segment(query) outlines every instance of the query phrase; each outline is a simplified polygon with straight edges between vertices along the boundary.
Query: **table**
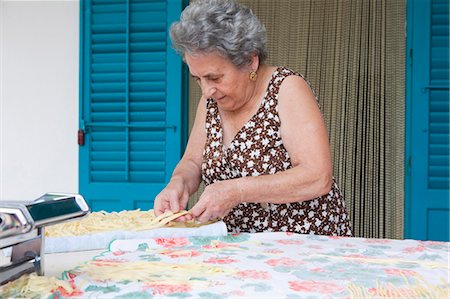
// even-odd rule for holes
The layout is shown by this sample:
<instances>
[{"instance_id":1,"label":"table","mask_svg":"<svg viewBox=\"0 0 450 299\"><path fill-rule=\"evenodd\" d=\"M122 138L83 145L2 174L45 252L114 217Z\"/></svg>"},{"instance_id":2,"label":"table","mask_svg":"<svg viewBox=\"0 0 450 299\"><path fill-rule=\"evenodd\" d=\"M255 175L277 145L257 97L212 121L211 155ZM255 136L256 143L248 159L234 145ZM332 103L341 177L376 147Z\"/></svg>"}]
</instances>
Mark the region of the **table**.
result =
<instances>
[{"instance_id":1,"label":"table","mask_svg":"<svg viewBox=\"0 0 450 299\"><path fill-rule=\"evenodd\" d=\"M287 233L260 233L256 234L239 234L216 237L154 238L114 241L107 250L86 263L63 273L63 277L81 289L72 298L290 298L406 298L449 298L450 292L449 242L441 242L318 236Z\"/></svg>"}]
</instances>

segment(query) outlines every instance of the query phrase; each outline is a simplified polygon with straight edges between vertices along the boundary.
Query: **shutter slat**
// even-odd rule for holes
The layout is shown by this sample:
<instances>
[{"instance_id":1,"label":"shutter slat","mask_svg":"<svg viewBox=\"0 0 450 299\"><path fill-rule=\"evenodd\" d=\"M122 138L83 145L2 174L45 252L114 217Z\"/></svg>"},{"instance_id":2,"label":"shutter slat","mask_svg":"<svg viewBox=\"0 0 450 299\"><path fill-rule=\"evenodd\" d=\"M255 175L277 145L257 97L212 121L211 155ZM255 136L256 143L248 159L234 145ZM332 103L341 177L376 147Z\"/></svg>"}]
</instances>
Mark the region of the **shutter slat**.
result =
<instances>
[{"instance_id":1,"label":"shutter slat","mask_svg":"<svg viewBox=\"0 0 450 299\"><path fill-rule=\"evenodd\" d=\"M155 91L160 92L164 92L166 87L166 82L162 81L158 82L156 81L152 81L154 82L138 82L132 83L130 84L130 88L131 92L135 93L140 92L150 92Z\"/></svg>"},{"instance_id":2,"label":"shutter slat","mask_svg":"<svg viewBox=\"0 0 450 299\"><path fill-rule=\"evenodd\" d=\"M106 112L100 113L96 112L92 112L91 115L92 121L95 122L124 122L126 121L126 117L124 113L122 112Z\"/></svg>"},{"instance_id":3,"label":"shutter slat","mask_svg":"<svg viewBox=\"0 0 450 299\"><path fill-rule=\"evenodd\" d=\"M143 171L148 172L159 171L163 172L165 167L165 163L162 161L141 161L137 162L131 162L130 165L130 170L133 171Z\"/></svg>"},{"instance_id":4,"label":"shutter slat","mask_svg":"<svg viewBox=\"0 0 450 299\"><path fill-rule=\"evenodd\" d=\"M126 70L126 65L122 63L93 63L91 66L91 70L93 75L104 73L124 73Z\"/></svg>"},{"instance_id":5,"label":"shutter slat","mask_svg":"<svg viewBox=\"0 0 450 299\"><path fill-rule=\"evenodd\" d=\"M434 156L434 155L439 156L444 156L448 155L449 151L449 144L430 144L429 151L430 149L430 154Z\"/></svg>"},{"instance_id":6,"label":"shutter slat","mask_svg":"<svg viewBox=\"0 0 450 299\"><path fill-rule=\"evenodd\" d=\"M155 1L149 2L137 3L137 1L133 1L131 5L132 10L139 11L149 11L147 12L154 11L152 12L159 11L165 13L167 6L165 1L157 1L153 0Z\"/></svg>"},{"instance_id":7,"label":"shutter slat","mask_svg":"<svg viewBox=\"0 0 450 299\"><path fill-rule=\"evenodd\" d=\"M95 3L92 7L92 11L94 14L109 13L120 13L124 11L126 11L127 7L126 2L121 1L123 2L121 3L109 3L101 5L95 5Z\"/></svg>"},{"instance_id":8,"label":"shutter slat","mask_svg":"<svg viewBox=\"0 0 450 299\"><path fill-rule=\"evenodd\" d=\"M131 53L130 58L130 62L136 63L155 62L160 62L165 60L166 58L166 53L163 51L159 52L155 51L156 52L145 52Z\"/></svg>"},{"instance_id":9,"label":"shutter slat","mask_svg":"<svg viewBox=\"0 0 450 299\"><path fill-rule=\"evenodd\" d=\"M126 156L125 151L115 151L101 152L93 151L91 154L91 159L94 161L124 161L126 160Z\"/></svg>"},{"instance_id":10,"label":"shutter slat","mask_svg":"<svg viewBox=\"0 0 450 299\"><path fill-rule=\"evenodd\" d=\"M431 112L430 115L430 120L432 123L437 122L439 122L448 123L450 114L449 114L448 110L447 112L443 111L444 112Z\"/></svg>"},{"instance_id":11,"label":"shutter slat","mask_svg":"<svg viewBox=\"0 0 450 299\"><path fill-rule=\"evenodd\" d=\"M91 31L92 33L91 38L97 34L115 34L113 33L123 34L127 32L127 30L125 24L114 24L110 23L112 24L93 24L91 27Z\"/></svg>"},{"instance_id":12,"label":"shutter slat","mask_svg":"<svg viewBox=\"0 0 450 299\"><path fill-rule=\"evenodd\" d=\"M163 171L145 172L141 172L131 171L130 174L130 181L135 182L145 182L164 183L165 181L165 172Z\"/></svg>"},{"instance_id":13,"label":"shutter slat","mask_svg":"<svg viewBox=\"0 0 450 299\"><path fill-rule=\"evenodd\" d=\"M166 137L164 132L154 131L149 131L141 129L142 130L134 129L133 129L130 134L130 138L132 142L136 143L144 141L144 142L151 141L164 141Z\"/></svg>"},{"instance_id":14,"label":"shutter slat","mask_svg":"<svg viewBox=\"0 0 450 299\"><path fill-rule=\"evenodd\" d=\"M165 147L165 141L161 141L157 142L155 141L153 142L131 142L130 145L130 150L133 151L155 151L160 150Z\"/></svg>"},{"instance_id":15,"label":"shutter slat","mask_svg":"<svg viewBox=\"0 0 450 299\"><path fill-rule=\"evenodd\" d=\"M103 82L107 83L112 82L124 82L126 79L126 74L122 73L95 73L97 74L92 74L91 79L92 77L92 83L94 84L98 82Z\"/></svg>"},{"instance_id":16,"label":"shutter slat","mask_svg":"<svg viewBox=\"0 0 450 299\"><path fill-rule=\"evenodd\" d=\"M449 135L447 134L430 134L430 137L429 142L433 144L444 143L448 142L449 138L448 139Z\"/></svg>"},{"instance_id":17,"label":"shutter slat","mask_svg":"<svg viewBox=\"0 0 450 299\"><path fill-rule=\"evenodd\" d=\"M164 62L136 62L132 61L130 65L130 71L133 72L149 72L153 71L160 72L165 72L166 71Z\"/></svg>"},{"instance_id":18,"label":"shutter slat","mask_svg":"<svg viewBox=\"0 0 450 299\"><path fill-rule=\"evenodd\" d=\"M91 146L92 152L96 152L100 155L102 152L121 151L125 151L126 149L125 145L123 141L119 142L107 141L109 142L92 142Z\"/></svg>"},{"instance_id":19,"label":"shutter slat","mask_svg":"<svg viewBox=\"0 0 450 299\"><path fill-rule=\"evenodd\" d=\"M144 161L164 161L165 159L165 155L164 151L155 151L151 152L149 151L141 152L137 151L133 151L130 153L130 157L132 161L137 161L135 162Z\"/></svg>"},{"instance_id":20,"label":"shutter slat","mask_svg":"<svg viewBox=\"0 0 450 299\"><path fill-rule=\"evenodd\" d=\"M107 161L91 161L91 167L92 171L124 171L126 168L126 161L116 161L111 160Z\"/></svg>"},{"instance_id":21,"label":"shutter slat","mask_svg":"<svg viewBox=\"0 0 450 299\"><path fill-rule=\"evenodd\" d=\"M434 177L429 179L429 188L432 189L449 189L449 179L444 177Z\"/></svg>"},{"instance_id":22,"label":"shutter slat","mask_svg":"<svg viewBox=\"0 0 450 299\"><path fill-rule=\"evenodd\" d=\"M446 155L430 155L430 157L429 162L431 166L449 166L449 161L448 154Z\"/></svg>"},{"instance_id":23,"label":"shutter slat","mask_svg":"<svg viewBox=\"0 0 450 299\"><path fill-rule=\"evenodd\" d=\"M126 52L127 48L125 44L121 43L110 43L108 44L100 44L92 45L91 49L94 54L97 53L122 53Z\"/></svg>"},{"instance_id":24,"label":"shutter slat","mask_svg":"<svg viewBox=\"0 0 450 299\"><path fill-rule=\"evenodd\" d=\"M134 111L138 112L143 111L141 112L150 111L165 111L166 105L166 103L164 102L132 102L130 105L130 111L134 112Z\"/></svg>"},{"instance_id":25,"label":"shutter slat","mask_svg":"<svg viewBox=\"0 0 450 299\"><path fill-rule=\"evenodd\" d=\"M92 44L96 45L99 44L106 44L113 43L111 44L118 43L125 43L127 39L127 37L125 33L109 33L105 34L96 34L92 36Z\"/></svg>"},{"instance_id":26,"label":"shutter slat","mask_svg":"<svg viewBox=\"0 0 450 299\"><path fill-rule=\"evenodd\" d=\"M122 182L125 178L125 174L122 170L121 172L117 171L91 171L90 174L91 180L94 182Z\"/></svg>"},{"instance_id":27,"label":"shutter slat","mask_svg":"<svg viewBox=\"0 0 450 299\"><path fill-rule=\"evenodd\" d=\"M158 42L162 40L165 40L166 36L167 35L163 32L136 32L138 33L134 33L130 34L130 40L132 43L141 42L151 42L155 41Z\"/></svg>"},{"instance_id":28,"label":"shutter slat","mask_svg":"<svg viewBox=\"0 0 450 299\"><path fill-rule=\"evenodd\" d=\"M101 24L102 26L109 25L121 25L126 26L127 20L128 22L128 17L126 13L124 12L115 12L117 13L111 12L112 13L107 12L109 13L92 14L92 15L91 21L94 28L96 24Z\"/></svg>"},{"instance_id":29,"label":"shutter slat","mask_svg":"<svg viewBox=\"0 0 450 299\"><path fill-rule=\"evenodd\" d=\"M444 177L449 174L450 168L446 166L431 166L429 169L431 178L432 177Z\"/></svg>"},{"instance_id":30,"label":"shutter slat","mask_svg":"<svg viewBox=\"0 0 450 299\"><path fill-rule=\"evenodd\" d=\"M150 93L138 92L140 93L135 92L134 93L130 93L130 99L133 101L164 101L166 98L166 93L164 92L154 92Z\"/></svg>"},{"instance_id":31,"label":"shutter slat","mask_svg":"<svg viewBox=\"0 0 450 299\"><path fill-rule=\"evenodd\" d=\"M91 108L93 112L112 112L125 111L125 107L124 103L114 102L109 102L103 103L99 102L101 103L92 103Z\"/></svg>"},{"instance_id":32,"label":"shutter slat","mask_svg":"<svg viewBox=\"0 0 450 299\"><path fill-rule=\"evenodd\" d=\"M159 81L165 81L165 73L163 72L132 72L130 75L130 80L131 78L132 82L141 82L148 81L146 82Z\"/></svg>"},{"instance_id":33,"label":"shutter slat","mask_svg":"<svg viewBox=\"0 0 450 299\"><path fill-rule=\"evenodd\" d=\"M151 20L151 23L161 23L166 24L166 19L167 17L164 11L153 11L149 10L147 11L140 11L132 12L130 15L131 24L142 23L147 23Z\"/></svg>"},{"instance_id":34,"label":"shutter slat","mask_svg":"<svg viewBox=\"0 0 450 299\"><path fill-rule=\"evenodd\" d=\"M158 22L154 23L138 23L130 24L130 28L131 32L149 32L164 31L166 27L166 23L161 22Z\"/></svg>"},{"instance_id":35,"label":"shutter slat","mask_svg":"<svg viewBox=\"0 0 450 299\"><path fill-rule=\"evenodd\" d=\"M430 124L430 129L429 129L431 134L435 133L442 134L448 134L449 132L448 122L437 123L433 122L431 123Z\"/></svg>"},{"instance_id":36,"label":"shutter slat","mask_svg":"<svg viewBox=\"0 0 450 299\"><path fill-rule=\"evenodd\" d=\"M116 92L121 93L125 92L127 88L127 84L123 83L113 82L115 83L95 83L91 84L92 93L96 94L105 93L111 93Z\"/></svg>"},{"instance_id":37,"label":"shutter slat","mask_svg":"<svg viewBox=\"0 0 450 299\"><path fill-rule=\"evenodd\" d=\"M127 95L126 93L103 93L99 94L92 94L91 97L92 101L95 102L101 101L106 102L110 102L123 101L126 99Z\"/></svg>"},{"instance_id":38,"label":"shutter slat","mask_svg":"<svg viewBox=\"0 0 450 299\"><path fill-rule=\"evenodd\" d=\"M165 119L166 119L166 115L165 111L161 112L151 111L147 112L131 112L130 115L130 121L134 123L139 122L147 122L154 123L159 121L160 122L164 123Z\"/></svg>"},{"instance_id":39,"label":"shutter slat","mask_svg":"<svg viewBox=\"0 0 450 299\"><path fill-rule=\"evenodd\" d=\"M160 42L151 42L143 43L145 42L139 43L132 43L130 46L130 50L135 52L142 51L140 52L157 51L164 51L166 48L166 42L164 41Z\"/></svg>"}]
</instances>

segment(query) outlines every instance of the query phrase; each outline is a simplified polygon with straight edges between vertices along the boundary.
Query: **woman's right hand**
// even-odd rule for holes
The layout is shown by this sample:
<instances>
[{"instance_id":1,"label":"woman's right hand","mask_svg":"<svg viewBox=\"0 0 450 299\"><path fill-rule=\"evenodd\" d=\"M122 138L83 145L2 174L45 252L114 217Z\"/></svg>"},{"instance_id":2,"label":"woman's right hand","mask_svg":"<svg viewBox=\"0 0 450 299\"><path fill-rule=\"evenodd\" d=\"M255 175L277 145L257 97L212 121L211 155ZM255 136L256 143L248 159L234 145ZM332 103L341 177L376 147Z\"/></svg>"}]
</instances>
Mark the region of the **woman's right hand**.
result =
<instances>
[{"instance_id":1,"label":"woman's right hand","mask_svg":"<svg viewBox=\"0 0 450 299\"><path fill-rule=\"evenodd\" d=\"M189 193L187 188L181 179L173 178L165 188L155 197L154 206L154 212L156 216L158 216L168 211L175 213L185 209L189 198ZM182 221L191 220L192 218L189 214L181 217L177 218L178 221Z\"/></svg>"}]
</instances>

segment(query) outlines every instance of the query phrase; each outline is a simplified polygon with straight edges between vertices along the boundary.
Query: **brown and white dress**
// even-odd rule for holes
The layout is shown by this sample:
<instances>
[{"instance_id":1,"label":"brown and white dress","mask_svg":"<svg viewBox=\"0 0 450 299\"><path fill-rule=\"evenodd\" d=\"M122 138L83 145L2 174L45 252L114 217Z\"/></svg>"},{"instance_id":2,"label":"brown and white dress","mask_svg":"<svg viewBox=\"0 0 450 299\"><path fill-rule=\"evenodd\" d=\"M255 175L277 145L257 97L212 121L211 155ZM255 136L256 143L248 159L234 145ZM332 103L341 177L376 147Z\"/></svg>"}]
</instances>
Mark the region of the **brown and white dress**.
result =
<instances>
[{"instance_id":1,"label":"brown and white dress","mask_svg":"<svg viewBox=\"0 0 450 299\"><path fill-rule=\"evenodd\" d=\"M302 76L284 67L279 67L273 73L264 98L258 110L240 130L231 142L228 148L224 147L222 138L223 134L223 129L219 112L216 102L212 99L207 99L207 111L205 127L207 134L207 138L203 154L202 169L202 178L206 185L212 184L218 181L250 176L270 175L293 167L288 153L283 144L280 132L280 121L278 113L278 95L280 86L285 78L292 75ZM281 204L242 203L232 209L228 215L223 219L227 226L228 231L233 233L246 232L262 232L285 231L308 234L347 236L352 236L350 221L345 208L344 198L334 179L331 191L326 195L306 201Z\"/></svg>"}]
</instances>

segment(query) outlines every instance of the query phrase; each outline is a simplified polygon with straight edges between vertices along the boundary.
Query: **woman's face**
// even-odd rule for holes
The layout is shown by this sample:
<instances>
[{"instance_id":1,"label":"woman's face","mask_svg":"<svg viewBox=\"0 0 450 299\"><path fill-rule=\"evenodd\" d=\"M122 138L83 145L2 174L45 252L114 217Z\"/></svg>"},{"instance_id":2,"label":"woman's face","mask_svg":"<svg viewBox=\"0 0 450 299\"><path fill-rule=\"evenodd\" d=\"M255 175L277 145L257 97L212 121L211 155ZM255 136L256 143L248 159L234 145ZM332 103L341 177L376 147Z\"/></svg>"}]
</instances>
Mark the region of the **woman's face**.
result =
<instances>
[{"instance_id":1,"label":"woman's face","mask_svg":"<svg viewBox=\"0 0 450 299\"><path fill-rule=\"evenodd\" d=\"M206 98L214 98L220 110L231 111L235 111L242 107L252 96L255 88L249 79L249 72L252 70L250 66L244 69L239 69L226 58L214 53L198 54L193 56L189 55L185 55L185 60L189 67L190 73L196 80L202 91L202 95Z\"/></svg>"}]
</instances>

